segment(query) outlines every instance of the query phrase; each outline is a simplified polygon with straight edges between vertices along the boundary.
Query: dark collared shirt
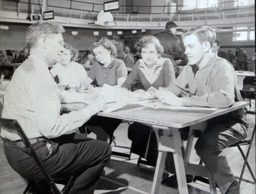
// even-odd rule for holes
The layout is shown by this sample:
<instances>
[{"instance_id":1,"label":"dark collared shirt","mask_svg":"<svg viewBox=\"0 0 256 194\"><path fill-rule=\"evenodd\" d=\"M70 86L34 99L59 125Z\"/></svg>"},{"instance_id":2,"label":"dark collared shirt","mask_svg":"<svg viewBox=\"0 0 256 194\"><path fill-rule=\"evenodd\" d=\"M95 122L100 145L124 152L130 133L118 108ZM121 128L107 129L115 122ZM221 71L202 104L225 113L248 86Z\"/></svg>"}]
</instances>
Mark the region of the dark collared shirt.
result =
<instances>
[{"instance_id":1,"label":"dark collared shirt","mask_svg":"<svg viewBox=\"0 0 256 194\"><path fill-rule=\"evenodd\" d=\"M105 67L97 62L95 61L88 74L88 76L92 79L94 84L99 87L102 87L104 83L112 86L114 86L118 84L118 79L123 77L126 78L127 76L127 69L123 61L119 59L114 58L114 59L110 65L106 67Z\"/></svg>"}]
</instances>

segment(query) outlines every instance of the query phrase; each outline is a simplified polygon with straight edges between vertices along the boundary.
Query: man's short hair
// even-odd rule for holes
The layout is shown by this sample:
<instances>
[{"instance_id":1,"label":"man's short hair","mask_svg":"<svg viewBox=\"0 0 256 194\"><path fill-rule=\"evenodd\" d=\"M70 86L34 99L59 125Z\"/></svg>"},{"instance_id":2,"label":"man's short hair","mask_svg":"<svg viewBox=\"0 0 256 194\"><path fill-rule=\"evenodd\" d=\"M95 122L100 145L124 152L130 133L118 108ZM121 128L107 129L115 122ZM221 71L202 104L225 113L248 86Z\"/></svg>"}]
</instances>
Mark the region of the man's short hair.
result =
<instances>
[{"instance_id":1,"label":"man's short hair","mask_svg":"<svg viewBox=\"0 0 256 194\"><path fill-rule=\"evenodd\" d=\"M29 26L26 33L27 44L30 48L34 46L39 38L43 35L50 35L64 33L65 31L62 25L58 23L54 22L49 22L42 21L35 23Z\"/></svg>"},{"instance_id":2,"label":"man's short hair","mask_svg":"<svg viewBox=\"0 0 256 194\"><path fill-rule=\"evenodd\" d=\"M188 31L187 32L182 34L182 37L183 39L188 36L193 34L197 36L199 41L202 43L205 42L209 42L213 47L213 44L216 39L216 34L215 32L211 27L207 26L198 26L200 27L193 28Z\"/></svg>"},{"instance_id":3,"label":"man's short hair","mask_svg":"<svg viewBox=\"0 0 256 194\"><path fill-rule=\"evenodd\" d=\"M171 21L167 22L165 27L166 29L170 29L174 27L177 27L176 23L175 23Z\"/></svg>"}]
</instances>

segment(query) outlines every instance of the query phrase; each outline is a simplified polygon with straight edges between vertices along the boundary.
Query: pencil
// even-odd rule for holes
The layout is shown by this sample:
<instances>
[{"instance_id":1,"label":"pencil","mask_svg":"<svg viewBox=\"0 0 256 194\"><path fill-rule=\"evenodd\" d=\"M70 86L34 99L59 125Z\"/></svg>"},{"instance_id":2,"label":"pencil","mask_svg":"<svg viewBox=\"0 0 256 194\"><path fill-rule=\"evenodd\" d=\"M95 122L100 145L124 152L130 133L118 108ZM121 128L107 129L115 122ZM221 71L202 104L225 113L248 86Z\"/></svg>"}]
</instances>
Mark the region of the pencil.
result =
<instances>
[{"instance_id":1,"label":"pencil","mask_svg":"<svg viewBox=\"0 0 256 194\"><path fill-rule=\"evenodd\" d=\"M178 88L183 92L190 95L191 96L196 95L183 88L175 84L176 87Z\"/></svg>"}]
</instances>

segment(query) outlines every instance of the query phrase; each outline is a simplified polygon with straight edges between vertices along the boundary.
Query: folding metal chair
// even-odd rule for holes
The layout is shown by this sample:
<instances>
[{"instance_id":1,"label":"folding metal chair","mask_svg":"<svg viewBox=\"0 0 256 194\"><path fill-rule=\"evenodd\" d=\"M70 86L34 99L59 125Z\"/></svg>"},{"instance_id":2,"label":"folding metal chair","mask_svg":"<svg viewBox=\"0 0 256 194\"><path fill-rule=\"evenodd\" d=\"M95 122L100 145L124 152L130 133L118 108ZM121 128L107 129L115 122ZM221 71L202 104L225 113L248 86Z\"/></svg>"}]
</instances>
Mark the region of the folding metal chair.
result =
<instances>
[{"instance_id":1,"label":"folding metal chair","mask_svg":"<svg viewBox=\"0 0 256 194\"><path fill-rule=\"evenodd\" d=\"M242 140L228 147L230 148L237 147L241 154L244 160L243 166L242 167L241 172L239 176L234 176L239 182L239 184L243 181L254 184L256 183L255 172L254 173L248 161L248 158L251 150L252 144L255 139L256 123L254 123L254 127L250 136L244 140ZM216 189L217 185L216 185L214 180L211 174L208 171L208 178L203 177L199 176L194 176L193 182L198 180L209 184L210 186L211 193L216 193ZM247 167L252 178L252 180L247 179L243 178L244 175L245 167ZM193 137L191 137L195 131L191 131L193 132L190 132L190 141L194 140L193 139ZM250 114L255 115L256 113L253 111L247 111L247 114ZM248 146L248 148L244 151L243 152L242 146ZM199 165L203 165L202 158L199 163ZM186 160L187 162L188 158L186 158Z\"/></svg>"},{"instance_id":2,"label":"folding metal chair","mask_svg":"<svg viewBox=\"0 0 256 194\"><path fill-rule=\"evenodd\" d=\"M44 180L37 180L32 182L28 180L28 184L23 194L30 193L31 190L36 193L45 194L64 194L68 193L68 192L72 185L74 181L74 176L71 176L64 179L60 180L53 180L50 176L43 164L37 155L30 142L28 138L24 132L22 128L17 121L18 120L0 118L0 128L2 129L17 131L23 142L28 152L34 160L42 172L44 176ZM63 181L66 183L64 187L61 191L57 188L56 183L63 182Z\"/></svg>"},{"instance_id":3,"label":"folding metal chair","mask_svg":"<svg viewBox=\"0 0 256 194\"><path fill-rule=\"evenodd\" d=\"M239 184L240 184L242 180L250 183L255 184L256 183L255 172L254 170L254 174L249 163L248 162L248 157L250 153L253 140L255 140L255 136L256 124L255 122L254 125L254 127L252 133L250 137L237 143L230 146L231 147L237 147L241 154L244 160L244 161L241 172L239 177L235 177L239 179ZM243 98L244 99L249 99L250 101L250 108L251 106L252 100L255 100L255 95L256 95L255 91L251 90L240 90L241 94L241 95ZM252 180L245 179L243 178L245 167L247 167L253 180L251 181ZM254 115L255 118L256 113L254 109L254 111L248 110L246 110L247 115ZM255 83L255 78L251 79L250 77L250 81L252 85L252 87ZM242 146L248 146L246 152L243 151L241 147ZM246 85L245 79L244 82ZM255 119L253 120L256 122Z\"/></svg>"},{"instance_id":4,"label":"folding metal chair","mask_svg":"<svg viewBox=\"0 0 256 194\"><path fill-rule=\"evenodd\" d=\"M239 177L235 176L239 181L239 185L240 184L242 180L250 183L254 184L256 183L255 172L253 173L252 169L248 161L248 159L251 149L253 140L255 140L256 123L255 125L254 123L254 128L250 137L247 139L239 141L239 142L232 145L229 147L237 147L241 154L244 160L244 161L241 172ZM245 167L247 167L253 180L250 180L243 178ZM241 147L242 146L248 146L247 151L246 149L245 153Z\"/></svg>"}]
</instances>

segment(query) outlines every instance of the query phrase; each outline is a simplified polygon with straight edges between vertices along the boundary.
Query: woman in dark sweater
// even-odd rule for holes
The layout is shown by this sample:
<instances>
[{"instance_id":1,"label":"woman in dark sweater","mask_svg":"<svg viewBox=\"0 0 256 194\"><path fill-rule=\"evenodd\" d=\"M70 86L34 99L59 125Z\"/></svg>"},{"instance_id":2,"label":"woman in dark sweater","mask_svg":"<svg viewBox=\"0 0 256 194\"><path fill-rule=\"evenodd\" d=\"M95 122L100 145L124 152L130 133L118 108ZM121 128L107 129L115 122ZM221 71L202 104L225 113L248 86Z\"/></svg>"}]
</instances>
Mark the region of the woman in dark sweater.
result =
<instances>
[{"instance_id":1,"label":"woman in dark sweater","mask_svg":"<svg viewBox=\"0 0 256 194\"><path fill-rule=\"evenodd\" d=\"M163 52L163 48L157 38L153 36L144 36L139 40L138 44L140 47L142 59L137 60L131 72L128 76L126 80L121 86L131 90L133 85L137 82L139 82L142 88L140 89L146 90L153 91L161 87L168 87L170 83L174 81L175 77L175 73L174 70L173 65L170 59L161 57L161 53Z\"/></svg>"},{"instance_id":2,"label":"woman in dark sweater","mask_svg":"<svg viewBox=\"0 0 256 194\"><path fill-rule=\"evenodd\" d=\"M125 81L121 86L132 90L141 89L147 91L156 91L160 87L168 87L175 79L175 72L172 63L170 59L161 57L161 55L164 50L158 39L156 37L149 35L151 36L145 36L140 39L137 44L139 45L142 59L137 60L131 72ZM152 133L153 129L150 127L140 123L135 122L129 126L128 132L128 136L132 141L132 146L131 151L148 160L150 164L154 165L157 155L157 148L156 141L154 133ZM135 85L140 86L135 88L134 87Z\"/></svg>"},{"instance_id":3,"label":"woman in dark sweater","mask_svg":"<svg viewBox=\"0 0 256 194\"><path fill-rule=\"evenodd\" d=\"M116 48L113 42L105 37L102 37L101 39L93 43L92 48L93 53L96 59L92 61L93 64L88 74L89 77L93 80L92 84L97 87L102 87L105 83L112 86L121 85L127 77L127 68L122 60L116 58ZM94 115L85 125L89 131L91 131L96 134L98 140L107 141L111 143L114 137L113 134L116 128L118 127L122 120L118 119L103 117L98 116Z\"/></svg>"}]
</instances>

